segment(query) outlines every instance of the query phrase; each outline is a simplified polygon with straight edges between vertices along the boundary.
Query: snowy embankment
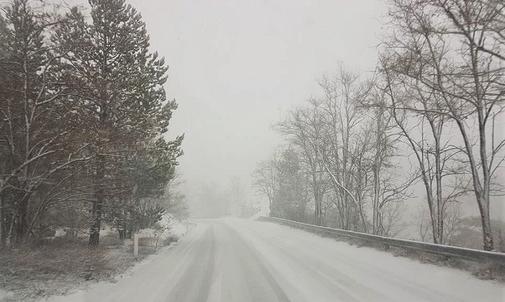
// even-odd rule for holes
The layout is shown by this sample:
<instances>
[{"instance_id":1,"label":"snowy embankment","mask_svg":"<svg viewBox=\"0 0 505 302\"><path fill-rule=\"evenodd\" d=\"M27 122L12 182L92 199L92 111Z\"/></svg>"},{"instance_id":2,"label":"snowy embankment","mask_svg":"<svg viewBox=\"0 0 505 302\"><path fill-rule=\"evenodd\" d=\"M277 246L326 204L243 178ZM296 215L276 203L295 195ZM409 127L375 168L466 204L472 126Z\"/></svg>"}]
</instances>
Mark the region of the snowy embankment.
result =
<instances>
[{"instance_id":1,"label":"snowy embankment","mask_svg":"<svg viewBox=\"0 0 505 302\"><path fill-rule=\"evenodd\" d=\"M151 237L155 240L143 240L142 244L149 243L139 247L139 255L135 257L132 251L132 240L121 241L115 231L107 230L101 233L101 242L98 248L90 250L85 240L68 240L63 232L37 248L26 247L3 251L0 258L0 302L39 300L51 295L60 295L100 283L116 282L120 279L131 275L139 266L146 262L151 262L152 254L162 251L159 247L170 244L182 237L186 233L188 224L167 216L154 230L142 230L140 238ZM156 242L156 247L151 243Z\"/></svg>"},{"instance_id":2,"label":"snowy embankment","mask_svg":"<svg viewBox=\"0 0 505 302\"><path fill-rule=\"evenodd\" d=\"M138 236L141 238L152 238L156 240L162 241L171 240L176 241L184 235L187 231L187 223L183 223L171 215L166 213L158 223L156 227L154 228L143 229L138 232Z\"/></svg>"},{"instance_id":3,"label":"snowy embankment","mask_svg":"<svg viewBox=\"0 0 505 302\"><path fill-rule=\"evenodd\" d=\"M71 302L90 301L85 297L89 291L95 292L100 291L104 291L106 292L117 288L117 284L122 282L122 280L129 280L140 271L142 271L147 266L154 265L162 259L169 249L161 249L158 253L150 256L135 265L125 273L118 276L112 281L103 281L95 283L88 283L85 287L67 294L59 296L54 296L42 299L39 301L60 301ZM174 243L181 239L191 229L192 224L188 222L182 222L174 218L169 215L165 215L160 223L159 222L160 227L153 229L144 229L138 232L139 238L154 238L160 242L160 247L163 241L168 240L174 245ZM107 301L98 298L91 301Z\"/></svg>"},{"instance_id":4,"label":"snowy embankment","mask_svg":"<svg viewBox=\"0 0 505 302\"><path fill-rule=\"evenodd\" d=\"M173 225L173 233L183 238L169 248L163 249L157 254L150 256L144 261L136 265L126 274L117 279L113 282L99 282L91 285L84 289L79 290L72 293L60 296L55 296L40 300L47 302L59 302L112 301L133 302L141 301L148 302L153 301L149 297L156 295L159 291L166 290L169 284L173 284L173 274L178 273L174 268L183 264L183 260L189 246L191 246L195 238L200 238L202 229L189 222L177 223ZM150 235L150 231L145 231L146 235Z\"/></svg>"}]
</instances>

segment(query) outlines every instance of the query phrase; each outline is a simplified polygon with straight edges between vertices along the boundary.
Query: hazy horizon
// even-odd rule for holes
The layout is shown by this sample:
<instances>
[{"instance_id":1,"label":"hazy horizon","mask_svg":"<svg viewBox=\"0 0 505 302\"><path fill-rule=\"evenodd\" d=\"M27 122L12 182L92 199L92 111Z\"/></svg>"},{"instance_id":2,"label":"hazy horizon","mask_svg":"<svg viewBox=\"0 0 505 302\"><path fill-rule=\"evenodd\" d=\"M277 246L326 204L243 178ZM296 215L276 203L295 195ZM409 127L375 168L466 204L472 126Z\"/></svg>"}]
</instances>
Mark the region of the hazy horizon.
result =
<instances>
[{"instance_id":1,"label":"hazy horizon","mask_svg":"<svg viewBox=\"0 0 505 302\"><path fill-rule=\"evenodd\" d=\"M215 2L199 1L148 1L132 0L131 4L142 13L151 37L152 48L165 57L170 67L166 95L177 100L179 107L174 116L170 131L171 135L185 134L184 151L179 170L185 183L184 190L191 200L195 189L207 184L225 188L232 178L238 177L245 186L249 187L251 173L258 162L269 157L283 139L271 128L286 112L310 97L319 94L318 81L323 75L335 73L340 63L357 72L371 72L375 68L377 48L382 34L381 29L386 8L385 1L375 0L351 1L310 1L304 0L286 1L219 1Z\"/></svg>"}]
</instances>

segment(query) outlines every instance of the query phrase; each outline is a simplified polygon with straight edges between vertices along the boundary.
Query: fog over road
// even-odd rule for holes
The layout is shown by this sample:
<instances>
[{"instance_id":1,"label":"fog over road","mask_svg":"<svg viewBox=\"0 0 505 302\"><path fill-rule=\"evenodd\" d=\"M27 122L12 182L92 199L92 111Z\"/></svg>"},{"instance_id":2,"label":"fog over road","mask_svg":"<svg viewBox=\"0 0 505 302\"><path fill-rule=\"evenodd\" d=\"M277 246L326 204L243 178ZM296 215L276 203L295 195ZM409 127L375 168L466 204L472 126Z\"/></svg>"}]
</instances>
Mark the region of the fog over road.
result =
<instances>
[{"instance_id":1,"label":"fog over road","mask_svg":"<svg viewBox=\"0 0 505 302\"><path fill-rule=\"evenodd\" d=\"M70 296L56 298L50 301L138 301L142 302L159 301L189 302L252 301L308 301L312 302L331 301L505 301L505 290L503 284L477 279L467 272L418 262L407 258L397 257L384 252L364 247L359 248L351 245L272 223L228 218L217 220L199 220L189 233L174 247L166 249L135 269L131 275L114 284L99 284L84 292L79 292Z\"/></svg>"}]
</instances>

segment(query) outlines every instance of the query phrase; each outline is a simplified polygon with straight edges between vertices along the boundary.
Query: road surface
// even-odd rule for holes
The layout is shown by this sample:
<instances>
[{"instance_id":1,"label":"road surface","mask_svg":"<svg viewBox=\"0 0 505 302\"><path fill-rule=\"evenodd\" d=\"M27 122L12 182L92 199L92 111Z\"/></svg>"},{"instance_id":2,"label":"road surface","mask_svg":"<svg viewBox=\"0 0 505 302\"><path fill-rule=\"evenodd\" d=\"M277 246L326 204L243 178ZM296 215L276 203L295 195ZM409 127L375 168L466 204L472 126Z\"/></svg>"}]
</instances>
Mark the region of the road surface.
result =
<instances>
[{"instance_id":1,"label":"road surface","mask_svg":"<svg viewBox=\"0 0 505 302\"><path fill-rule=\"evenodd\" d=\"M166 302L232 302L307 301L312 302L335 301L443 301L447 302L456 301L505 301L505 289L503 283L479 280L467 272L418 262L407 258L395 257L385 252L364 247L360 248L273 223L234 219L202 220L175 246L167 249L136 268L131 275L114 284L100 284L69 296L56 298L50 301L57 301Z\"/></svg>"}]
</instances>

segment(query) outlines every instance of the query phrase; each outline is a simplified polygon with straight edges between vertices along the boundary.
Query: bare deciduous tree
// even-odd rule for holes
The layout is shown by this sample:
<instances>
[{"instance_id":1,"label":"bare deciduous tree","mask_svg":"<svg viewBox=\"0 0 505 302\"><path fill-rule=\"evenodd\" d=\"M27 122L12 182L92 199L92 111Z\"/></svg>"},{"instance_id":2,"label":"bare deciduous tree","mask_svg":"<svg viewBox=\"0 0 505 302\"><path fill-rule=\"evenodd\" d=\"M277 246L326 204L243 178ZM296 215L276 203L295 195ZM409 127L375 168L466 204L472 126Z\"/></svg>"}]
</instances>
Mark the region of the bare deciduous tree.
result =
<instances>
[{"instance_id":1,"label":"bare deciduous tree","mask_svg":"<svg viewBox=\"0 0 505 302\"><path fill-rule=\"evenodd\" d=\"M275 158L265 161L260 162L257 167L254 171L252 176L253 178L253 185L259 192L267 197L269 204L269 213L272 214L275 195L275 192L278 186L276 162Z\"/></svg>"},{"instance_id":2,"label":"bare deciduous tree","mask_svg":"<svg viewBox=\"0 0 505 302\"><path fill-rule=\"evenodd\" d=\"M327 190L327 181L322 164L322 154L320 148L321 141L323 133L323 114L320 102L312 98L308 103L308 107L300 108L291 112L287 120L279 124L279 129L282 133L290 138L291 143L295 145L301 150L302 158L309 180L314 203L314 219L316 225L324 225L323 206L323 202L324 196Z\"/></svg>"},{"instance_id":3,"label":"bare deciduous tree","mask_svg":"<svg viewBox=\"0 0 505 302\"><path fill-rule=\"evenodd\" d=\"M391 12L392 18L397 25L394 37L395 45L386 45L398 58L404 68L394 71L415 82L416 90L435 97L437 103L423 110L440 121L446 119L452 120L459 132L462 146L457 148L465 154L467 171L471 175L473 191L481 218L484 250L493 250L493 242L490 217L490 200L493 190L493 177L504 159L501 153L505 144L505 140L497 138L495 121L503 110L504 92L504 61L501 54L504 49L502 30L504 4L499 1L464 1L460 0L434 1L409 1L397 0Z\"/></svg>"}]
</instances>

